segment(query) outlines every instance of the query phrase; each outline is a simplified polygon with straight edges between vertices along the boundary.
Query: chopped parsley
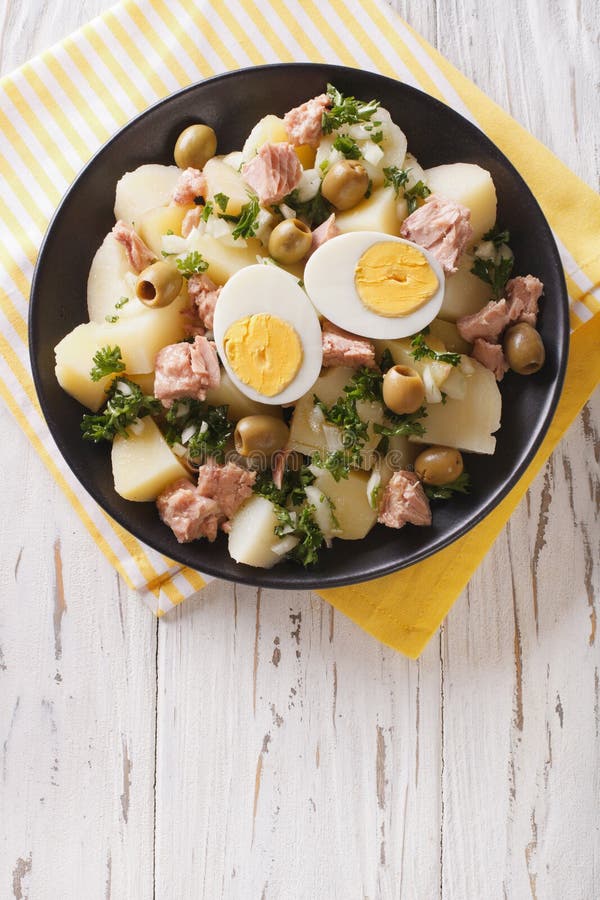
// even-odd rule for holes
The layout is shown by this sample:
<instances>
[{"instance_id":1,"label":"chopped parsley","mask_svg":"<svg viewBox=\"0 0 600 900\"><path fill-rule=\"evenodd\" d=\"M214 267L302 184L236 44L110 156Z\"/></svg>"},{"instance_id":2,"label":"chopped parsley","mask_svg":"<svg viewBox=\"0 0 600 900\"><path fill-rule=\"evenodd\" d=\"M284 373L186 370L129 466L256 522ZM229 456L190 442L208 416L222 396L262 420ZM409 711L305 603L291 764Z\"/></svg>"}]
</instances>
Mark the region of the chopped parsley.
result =
<instances>
[{"instance_id":1,"label":"chopped parsley","mask_svg":"<svg viewBox=\"0 0 600 900\"><path fill-rule=\"evenodd\" d=\"M193 275L202 273L206 271L208 267L208 263L197 250L189 252L183 259L179 257L176 261L177 270L187 279L191 278Z\"/></svg>"},{"instance_id":2,"label":"chopped parsley","mask_svg":"<svg viewBox=\"0 0 600 900\"><path fill-rule=\"evenodd\" d=\"M350 381L344 389L344 396L339 397L333 405L329 407L314 394L314 403L320 408L328 422L337 426L342 432L343 451L335 451L342 454L344 465L348 466L352 465L360 466L362 459L362 448L368 439L368 422L363 421L360 417L357 410L357 401L382 401L382 374L377 370L363 366L355 372Z\"/></svg>"},{"instance_id":3,"label":"chopped parsley","mask_svg":"<svg viewBox=\"0 0 600 900\"><path fill-rule=\"evenodd\" d=\"M440 352L436 351L429 346L425 339L425 335L429 333L429 329L427 328L414 336L411 341L411 354L416 361L420 360L424 358L428 358L441 363L446 363L454 367L459 365L461 361L461 354L449 352Z\"/></svg>"},{"instance_id":4,"label":"chopped parsley","mask_svg":"<svg viewBox=\"0 0 600 900\"><path fill-rule=\"evenodd\" d=\"M450 499L454 493L458 493L469 494L471 486L470 478L467 472L463 472L455 481L447 484L438 486L430 485L424 485L424 489L427 496L431 499Z\"/></svg>"},{"instance_id":5,"label":"chopped parsley","mask_svg":"<svg viewBox=\"0 0 600 900\"><path fill-rule=\"evenodd\" d=\"M371 139L374 143L378 144L382 143L383 139L383 132L384 131L380 130L371 134Z\"/></svg>"},{"instance_id":6,"label":"chopped parsley","mask_svg":"<svg viewBox=\"0 0 600 900\"><path fill-rule=\"evenodd\" d=\"M115 308L119 310L123 308L129 301L130 298L126 296L122 296L115 304Z\"/></svg>"},{"instance_id":7,"label":"chopped parsley","mask_svg":"<svg viewBox=\"0 0 600 900\"><path fill-rule=\"evenodd\" d=\"M512 257L501 258L497 263L494 259L483 259L475 256L473 265L470 271L483 281L491 286L495 300L500 299L503 295L507 280L508 280L512 271L514 261Z\"/></svg>"},{"instance_id":8,"label":"chopped parsley","mask_svg":"<svg viewBox=\"0 0 600 900\"><path fill-rule=\"evenodd\" d=\"M362 155L358 144L350 136L339 134L336 138L333 144L333 148L343 154L346 159L356 160L360 159Z\"/></svg>"},{"instance_id":9,"label":"chopped parsley","mask_svg":"<svg viewBox=\"0 0 600 900\"><path fill-rule=\"evenodd\" d=\"M272 480L270 471L266 470L258 473L253 489L255 493L265 497L279 507L298 506L306 500L305 488L314 482L315 478L307 466L303 466L297 470L286 468L283 476L281 488L277 488Z\"/></svg>"},{"instance_id":10,"label":"chopped parsley","mask_svg":"<svg viewBox=\"0 0 600 900\"><path fill-rule=\"evenodd\" d=\"M277 509L276 514L280 524L274 529L277 536L282 537L288 534L293 534L301 539L289 554L289 558L307 567L318 562L318 552L324 541L324 536L314 517L315 508L312 504L304 506L300 512L294 516L292 512L284 508Z\"/></svg>"},{"instance_id":11,"label":"chopped parsley","mask_svg":"<svg viewBox=\"0 0 600 900\"><path fill-rule=\"evenodd\" d=\"M232 236L235 240L239 238L249 238L255 235L258 228L258 220L260 208L257 195L249 194L250 199L248 203L242 206L241 212L239 216L236 220L237 223L232 232Z\"/></svg>"},{"instance_id":12,"label":"chopped parsley","mask_svg":"<svg viewBox=\"0 0 600 900\"><path fill-rule=\"evenodd\" d=\"M179 443L186 447L190 460L202 460L211 457L218 461L222 461L226 445L234 431L234 424L227 418L227 405L214 407L193 399L180 399L174 401L165 415L168 427L165 436L169 444Z\"/></svg>"},{"instance_id":13,"label":"chopped parsley","mask_svg":"<svg viewBox=\"0 0 600 900\"><path fill-rule=\"evenodd\" d=\"M416 210L418 205L418 200L427 198L431 194L431 190L426 186L422 180L419 180L413 187L408 190L406 190L404 196L407 201L408 213L409 215Z\"/></svg>"},{"instance_id":14,"label":"chopped parsley","mask_svg":"<svg viewBox=\"0 0 600 900\"><path fill-rule=\"evenodd\" d=\"M397 197L399 193L400 191L406 184L408 180L410 170L401 169L396 166L390 166L383 169L384 179L384 186L393 186Z\"/></svg>"},{"instance_id":15,"label":"chopped parsley","mask_svg":"<svg viewBox=\"0 0 600 900\"><path fill-rule=\"evenodd\" d=\"M369 497L369 503L372 509L377 510L379 506L379 504L383 490L382 485L378 483L371 491Z\"/></svg>"},{"instance_id":16,"label":"chopped parsley","mask_svg":"<svg viewBox=\"0 0 600 900\"><path fill-rule=\"evenodd\" d=\"M214 196L214 200L217 205L222 212L225 212L229 201L229 197L223 193L218 192Z\"/></svg>"},{"instance_id":17,"label":"chopped parsley","mask_svg":"<svg viewBox=\"0 0 600 900\"><path fill-rule=\"evenodd\" d=\"M327 93L331 103L331 107L323 112L322 121L323 134L328 134L343 125L361 124L370 120L380 105L375 99L368 102L361 101L351 96L345 96L332 85L327 84Z\"/></svg>"},{"instance_id":18,"label":"chopped parsley","mask_svg":"<svg viewBox=\"0 0 600 900\"><path fill-rule=\"evenodd\" d=\"M389 424L381 425L377 424L373 425L375 433L379 434L385 437L400 435L408 436L413 435L422 436L426 433L426 429L420 420L427 417L427 412L425 406L422 406L413 413L407 414L397 414L386 408L386 422Z\"/></svg>"},{"instance_id":19,"label":"chopped parsley","mask_svg":"<svg viewBox=\"0 0 600 900\"><path fill-rule=\"evenodd\" d=\"M321 224L328 219L333 210L332 205L323 197L320 188L313 198L307 201L300 201L298 197L298 192L295 188L291 193L284 198L283 203L294 209L298 218L306 222L310 227L314 228Z\"/></svg>"},{"instance_id":20,"label":"chopped parsley","mask_svg":"<svg viewBox=\"0 0 600 900\"><path fill-rule=\"evenodd\" d=\"M497 254L495 258L486 259L475 256L471 272L483 281L491 286L494 299L498 300L502 297L507 281L511 274L514 261L512 256L503 257ZM497 251L510 240L510 234L508 230L500 230L500 226L496 225L483 235L483 241L491 241Z\"/></svg>"},{"instance_id":21,"label":"chopped parsley","mask_svg":"<svg viewBox=\"0 0 600 900\"><path fill-rule=\"evenodd\" d=\"M112 324L116 323L119 319L119 317L120 316L112 314L114 315L106 315L104 320L108 323Z\"/></svg>"},{"instance_id":22,"label":"chopped parsley","mask_svg":"<svg viewBox=\"0 0 600 900\"><path fill-rule=\"evenodd\" d=\"M213 212L213 203L207 202L204 207L202 211L201 220L206 223L212 214Z\"/></svg>"},{"instance_id":23,"label":"chopped parsley","mask_svg":"<svg viewBox=\"0 0 600 900\"><path fill-rule=\"evenodd\" d=\"M94 365L90 371L90 379L95 382L108 375L125 371L126 366L121 357L121 351L119 346L105 346L96 352L93 357L92 361Z\"/></svg>"},{"instance_id":24,"label":"chopped parsley","mask_svg":"<svg viewBox=\"0 0 600 900\"><path fill-rule=\"evenodd\" d=\"M384 374L391 368L395 365L392 355L389 349L385 348L382 354L380 364L380 368L383 374Z\"/></svg>"},{"instance_id":25,"label":"chopped parsley","mask_svg":"<svg viewBox=\"0 0 600 900\"><path fill-rule=\"evenodd\" d=\"M323 457L318 451L313 454L312 459L312 464L330 472L335 481L339 482L342 479L346 479L349 477L350 465L350 460L347 454L342 450L338 450L328 454Z\"/></svg>"},{"instance_id":26,"label":"chopped parsley","mask_svg":"<svg viewBox=\"0 0 600 900\"><path fill-rule=\"evenodd\" d=\"M117 434L128 437L127 427L137 420L145 416L157 414L162 408L160 402L153 397L145 395L136 383L126 378L117 378L113 382L107 393L108 399L103 412L95 414L84 414L81 424L82 436L85 440L89 440L97 443L103 440L112 441Z\"/></svg>"}]
</instances>

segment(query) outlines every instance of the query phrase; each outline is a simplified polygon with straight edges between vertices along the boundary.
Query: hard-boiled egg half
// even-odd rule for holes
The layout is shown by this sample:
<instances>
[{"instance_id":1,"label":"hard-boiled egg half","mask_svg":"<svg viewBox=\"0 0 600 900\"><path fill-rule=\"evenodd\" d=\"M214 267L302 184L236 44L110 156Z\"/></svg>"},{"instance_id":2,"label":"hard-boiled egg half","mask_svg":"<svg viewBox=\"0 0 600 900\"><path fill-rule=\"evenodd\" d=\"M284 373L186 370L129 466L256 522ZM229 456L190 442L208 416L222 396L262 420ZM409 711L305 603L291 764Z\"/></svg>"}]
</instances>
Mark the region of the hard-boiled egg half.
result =
<instances>
[{"instance_id":1,"label":"hard-boiled egg half","mask_svg":"<svg viewBox=\"0 0 600 900\"><path fill-rule=\"evenodd\" d=\"M369 232L354 232L340 235L324 243L308 260L304 274L304 280L306 291L319 312L337 326L355 334L374 339L406 337L420 331L438 315L444 296L444 276L440 265L433 255L415 243L385 233Z\"/></svg>"},{"instance_id":2,"label":"hard-boiled egg half","mask_svg":"<svg viewBox=\"0 0 600 900\"><path fill-rule=\"evenodd\" d=\"M270 404L291 403L306 393L318 378L322 362L322 343L321 330L317 314L306 294L293 276L273 265L258 264L242 268L227 281L220 294L214 315L214 337L223 365L238 388L251 399Z\"/></svg>"}]
</instances>

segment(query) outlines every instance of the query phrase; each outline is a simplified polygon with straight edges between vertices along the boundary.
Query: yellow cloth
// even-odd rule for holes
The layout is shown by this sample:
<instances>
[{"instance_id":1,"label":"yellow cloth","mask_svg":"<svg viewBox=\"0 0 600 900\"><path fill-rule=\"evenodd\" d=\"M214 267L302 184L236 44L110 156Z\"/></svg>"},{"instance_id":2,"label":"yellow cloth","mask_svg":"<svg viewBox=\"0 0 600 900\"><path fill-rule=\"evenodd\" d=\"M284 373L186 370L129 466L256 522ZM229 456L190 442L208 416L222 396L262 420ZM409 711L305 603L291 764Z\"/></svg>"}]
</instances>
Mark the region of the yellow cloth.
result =
<instances>
[{"instance_id":1,"label":"yellow cloth","mask_svg":"<svg viewBox=\"0 0 600 900\"><path fill-rule=\"evenodd\" d=\"M417 35L380 0L324 0L299 3L280 0L237 0L234 7L212 0L126 0L0 82L1 177L0 218L4 227L0 253L0 394L106 556L130 584L139 589L159 616L205 585L207 577L179 565L148 548L117 525L96 506L65 465L43 421L31 379L27 351L27 307L31 277L40 242L54 208L79 169L113 132L152 102L185 85L218 72L249 65L287 61L332 62L380 72L422 88L476 122L512 160L530 184L554 230L564 264L571 302L572 344L565 390L550 432L525 476L496 510L466 536L428 561L371 583L321 592L328 600L380 640L412 657L418 655L466 584L535 475L600 379L600 251L600 198Z\"/></svg>"}]
</instances>

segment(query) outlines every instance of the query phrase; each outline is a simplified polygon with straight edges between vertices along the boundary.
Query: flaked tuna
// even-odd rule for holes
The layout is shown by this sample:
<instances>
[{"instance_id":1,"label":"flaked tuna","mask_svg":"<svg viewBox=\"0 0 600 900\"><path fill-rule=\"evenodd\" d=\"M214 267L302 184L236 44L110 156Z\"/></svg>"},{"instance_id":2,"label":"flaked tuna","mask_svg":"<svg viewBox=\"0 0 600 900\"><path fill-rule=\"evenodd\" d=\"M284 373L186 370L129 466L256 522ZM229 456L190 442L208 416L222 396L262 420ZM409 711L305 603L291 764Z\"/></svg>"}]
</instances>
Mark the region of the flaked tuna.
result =
<instances>
[{"instance_id":1,"label":"flaked tuna","mask_svg":"<svg viewBox=\"0 0 600 900\"><path fill-rule=\"evenodd\" d=\"M193 229L199 225L202 219L203 207L197 206L187 211L182 221L181 230L182 237L187 238Z\"/></svg>"},{"instance_id":2,"label":"flaked tuna","mask_svg":"<svg viewBox=\"0 0 600 900\"><path fill-rule=\"evenodd\" d=\"M261 204L267 205L279 202L293 190L299 182L302 174L302 167L292 146L287 143L264 143L255 157L243 166L242 171L243 178L256 194Z\"/></svg>"},{"instance_id":3,"label":"flaked tuna","mask_svg":"<svg viewBox=\"0 0 600 900\"><path fill-rule=\"evenodd\" d=\"M230 519L242 504L252 493L252 487L256 479L256 472L241 467L230 462L225 465L220 465L210 461L198 469L198 484L197 489L200 495L213 500L217 503L222 519Z\"/></svg>"},{"instance_id":4,"label":"flaked tuna","mask_svg":"<svg viewBox=\"0 0 600 900\"><path fill-rule=\"evenodd\" d=\"M484 339L476 338L473 345L472 357L494 373L497 381L501 381L509 368L503 350L502 345L498 343L492 343Z\"/></svg>"},{"instance_id":5,"label":"flaked tuna","mask_svg":"<svg viewBox=\"0 0 600 900\"><path fill-rule=\"evenodd\" d=\"M194 484L190 481L183 478L171 485L160 494L156 501L160 517L173 531L178 542L186 543L205 536L210 541L214 541L218 531L220 511L216 500L201 495Z\"/></svg>"},{"instance_id":6,"label":"flaked tuna","mask_svg":"<svg viewBox=\"0 0 600 900\"><path fill-rule=\"evenodd\" d=\"M215 345L202 336L196 336L193 343L183 342L166 346L160 350L156 357L154 391L154 395L163 402L163 406L170 407L173 399L190 398L205 400L207 390L218 386L220 382L220 369Z\"/></svg>"},{"instance_id":7,"label":"flaked tuna","mask_svg":"<svg viewBox=\"0 0 600 900\"><path fill-rule=\"evenodd\" d=\"M309 145L315 148L318 147L322 134L322 122L323 112L331 106L331 100L327 94L321 94L290 110L284 117L284 124L291 144L295 146Z\"/></svg>"},{"instance_id":8,"label":"flaked tuna","mask_svg":"<svg viewBox=\"0 0 600 900\"><path fill-rule=\"evenodd\" d=\"M463 253L472 237L473 233L470 221L470 210L441 195L433 194L423 204L404 220L400 232L400 236L417 244L430 251L440 263L445 274L451 274L457 271L457 261Z\"/></svg>"},{"instance_id":9,"label":"flaked tuna","mask_svg":"<svg viewBox=\"0 0 600 900\"><path fill-rule=\"evenodd\" d=\"M363 366L375 367L375 348L373 343L367 339L350 333L325 320L323 324L322 342L323 352L323 367L343 366L353 368L359 368Z\"/></svg>"},{"instance_id":10,"label":"flaked tuna","mask_svg":"<svg viewBox=\"0 0 600 900\"><path fill-rule=\"evenodd\" d=\"M539 300L543 291L543 284L537 277L530 275L518 276L508 281L506 285L506 298L509 306L511 322L526 322L535 328L537 320Z\"/></svg>"},{"instance_id":11,"label":"flaked tuna","mask_svg":"<svg viewBox=\"0 0 600 900\"><path fill-rule=\"evenodd\" d=\"M131 226L127 225L123 220L118 220L112 230L112 234L117 241L124 246L131 269L137 274L139 274L156 259L155 255L147 246Z\"/></svg>"},{"instance_id":12,"label":"flaked tuna","mask_svg":"<svg viewBox=\"0 0 600 900\"><path fill-rule=\"evenodd\" d=\"M218 298L221 291L221 287L216 285L208 275L204 274L195 274L188 279L188 294L192 304L203 327L208 331L212 331L214 322L214 314Z\"/></svg>"},{"instance_id":13,"label":"flaked tuna","mask_svg":"<svg viewBox=\"0 0 600 900\"><path fill-rule=\"evenodd\" d=\"M418 476L413 472L402 470L394 473L384 490L378 517L378 522L392 528L401 528L408 523L421 526L429 526L432 520L429 502Z\"/></svg>"},{"instance_id":14,"label":"flaked tuna","mask_svg":"<svg viewBox=\"0 0 600 900\"><path fill-rule=\"evenodd\" d=\"M493 343L497 341L502 333L511 321L510 310L506 300L502 299L498 301L492 300L476 313L457 319L457 328L462 338L472 344L477 339L482 339Z\"/></svg>"},{"instance_id":15,"label":"flaked tuna","mask_svg":"<svg viewBox=\"0 0 600 900\"><path fill-rule=\"evenodd\" d=\"M206 194L207 186L205 177L201 171L195 168L189 167L183 171L178 180L173 191L172 199L172 203L176 205L189 205L197 201L201 198L203 203Z\"/></svg>"},{"instance_id":16,"label":"flaked tuna","mask_svg":"<svg viewBox=\"0 0 600 900\"><path fill-rule=\"evenodd\" d=\"M311 236L311 246L307 255L307 259L323 244L329 240L339 235L340 231L335 223L335 213L332 213L328 219L312 231Z\"/></svg>"}]
</instances>

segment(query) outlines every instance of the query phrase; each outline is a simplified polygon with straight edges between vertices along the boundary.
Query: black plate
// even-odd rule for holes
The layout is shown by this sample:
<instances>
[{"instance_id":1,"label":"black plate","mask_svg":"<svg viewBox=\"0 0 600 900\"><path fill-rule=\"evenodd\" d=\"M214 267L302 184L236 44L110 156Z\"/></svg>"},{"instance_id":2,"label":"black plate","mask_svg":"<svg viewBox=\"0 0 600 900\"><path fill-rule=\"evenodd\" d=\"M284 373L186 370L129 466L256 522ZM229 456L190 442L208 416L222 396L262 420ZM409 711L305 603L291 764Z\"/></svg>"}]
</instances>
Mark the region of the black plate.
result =
<instances>
[{"instance_id":1,"label":"black plate","mask_svg":"<svg viewBox=\"0 0 600 900\"><path fill-rule=\"evenodd\" d=\"M286 588L308 588L342 585L374 578L423 560L461 536L489 513L510 490L531 460L548 427L561 390L567 358L569 332L567 295L560 259L549 227L531 192L509 161L482 132L449 108L416 89L384 77L343 67L305 64L288 64L245 69L210 79L168 97L135 119L112 138L83 170L62 201L43 243L33 280L29 331L32 368L41 406L58 447L78 479L100 505L125 528L157 550L193 568L218 577L259 586ZM220 153L240 148L255 122L266 113L279 114L323 91L328 80L345 93L367 99L377 97L406 134L409 148L424 167L458 161L477 163L491 172L498 193L498 221L510 230L515 257L514 273L533 273L545 283L545 299L539 325L546 348L546 364L536 376L525 378L509 374L502 384L503 414L494 457L468 455L468 466L473 482L472 494L436 504L431 528L407 527L399 531L378 526L361 542L336 541L332 550L322 553L319 565L306 571L287 562L267 571L238 565L229 557L224 534L213 544L202 541L179 546L170 530L160 522L154 503L129 503L114 493L109 448L84 442L80 437L81 406L60 389L54 375L54 346L72 328L86 319L86 281L93 255L113 223L114 186L123 173L149 161L170 164L176 137L185 126L200 119L213 126L218 136Z\"/></svg>"}]
</instances>

